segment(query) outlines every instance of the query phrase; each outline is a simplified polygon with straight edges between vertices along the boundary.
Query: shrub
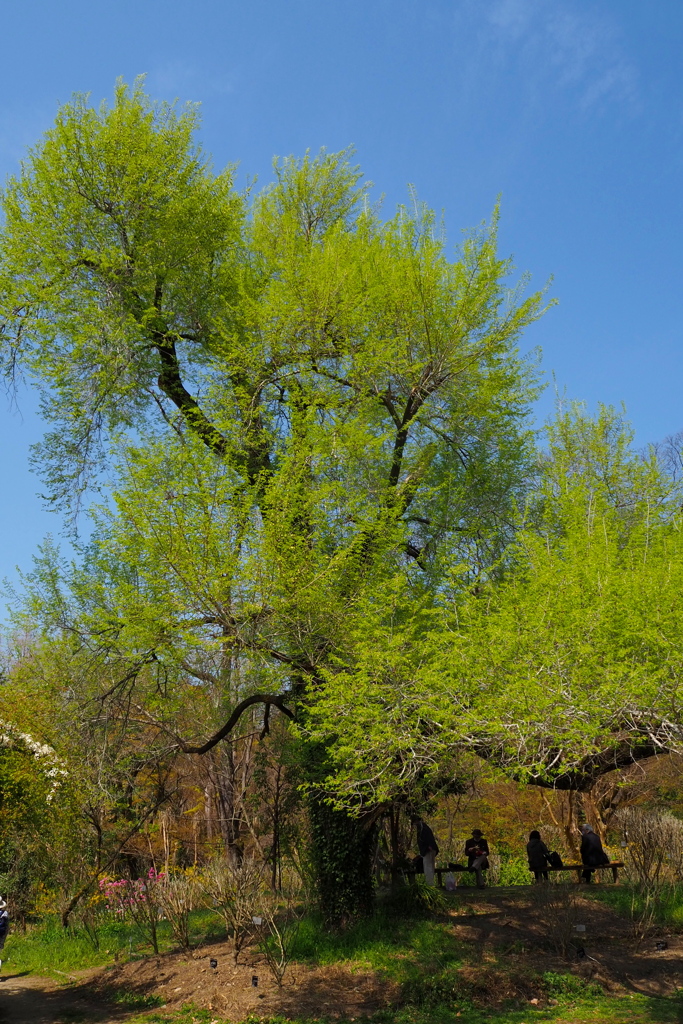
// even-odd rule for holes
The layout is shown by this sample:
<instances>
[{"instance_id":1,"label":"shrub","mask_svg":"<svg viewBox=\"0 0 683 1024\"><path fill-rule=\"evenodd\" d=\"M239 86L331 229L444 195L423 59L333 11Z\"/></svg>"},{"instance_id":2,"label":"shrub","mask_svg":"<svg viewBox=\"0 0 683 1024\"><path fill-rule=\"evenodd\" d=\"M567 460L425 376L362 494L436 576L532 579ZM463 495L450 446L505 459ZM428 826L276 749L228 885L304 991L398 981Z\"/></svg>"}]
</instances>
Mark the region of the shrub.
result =
<instances>
[{"instance_id":1,"label":"shrub","mask_svg":"<svg viewBox=\"0 0 683 1024\"><path fill-rule=\"evenodd\" d=\"M259 900L264 888L263 867L252 860L245 860L239 865L231 864L226 858L211 861L198 878L198 884L207 898L209 908L221 917L225 924L226 930L232 937L235 963L248 936L253 930L253 917L257 914Z\"/></svg>"},{"instance_id":2,"label":"shrub","mask_svg":"<svg viewBox=\"0 0 683 1024\"><path fill-rule=\"evenodd\" d=\"M631 880L647 886L665 881L674 883L683 881L683 822L668 812L644 810L638 807L628 807L619 811L616 817L618 831L621 836L627 875Z\"/></svg>"},{"instance_id":3,"label":"shrub","mask_svg":"<svg viewBox=\"0 0 683 1024\"><path fill-rule=\"evenodd\" d=\"M295 892L283 893L264 892L261 897L259 916L262 918L264 934L259 947L265 958L269 969L278 987L282 986L285 973L292 959L304 910L297 898L299 894Z\"/></svg>"},{"instance_id":4,"label":"shrub","mask_svg":"<svg viewBox=\"0 0 683 1024\"><path fill-rule=\"evenodd\" d=\"M574 927L578 922L578 894L575 886L568 882L537 885L532 890L532 903L534 912L544 931L546 940L556 954L563 957L567 956L576 942Z\"/></svg>"},{"instance_id":5,"label":"shrub","mask_svg":"<svg viewBox=\"0 0 683 1024\"><path fill-rule=\"evenodd\" d=\"M99 887L106 901L107 909L122 918L127 917L134 921L143 936L152 946L155 953L159 954L158 927L161 916L161 909L159 901L159 889L165 876L151 867L145 879L113 879L105 876L100 880Z\"/></svg>"},{"instance_id":6,"label":"shrub","mask_svg":"<svg viewBox=\"0 0 683 1024\"><path fill-rule=\"evenodd\" d=\"M198 876L196 870L191 868L186 870L178 869L170 871L164 875L156 889L157 900L160 908L169 923L174 938L183 949L188 949L190 944L189 935L189 914L198 904L200 890Z\"/></svg>"}]
</instances>

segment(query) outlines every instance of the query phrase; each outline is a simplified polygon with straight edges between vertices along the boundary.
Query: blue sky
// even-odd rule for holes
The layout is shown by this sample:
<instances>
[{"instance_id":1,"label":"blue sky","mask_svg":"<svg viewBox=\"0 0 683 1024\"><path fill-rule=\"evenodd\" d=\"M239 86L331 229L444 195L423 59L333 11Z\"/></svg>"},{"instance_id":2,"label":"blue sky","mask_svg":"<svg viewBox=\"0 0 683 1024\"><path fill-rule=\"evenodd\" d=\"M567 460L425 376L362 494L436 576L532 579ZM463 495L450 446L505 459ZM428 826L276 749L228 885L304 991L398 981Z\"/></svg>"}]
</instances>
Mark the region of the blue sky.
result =
<instances>
[{"instance_id":1,"label":"blue sky","mask_svg":"<svg viewBox=\"0 0 683 1024\"><path fill-rule=\"evenodd\" d=\"M540 285L552 274L559 305L526 335L526 346L542 346L544 370L570 398L625 404L642 444L682 429L683 316L679 307L683 266L681 184L683 165L683 4L678 0L325 0L120 0L115 4L92 0L23 0L3 8L3 59L0 67L0 177L5 178L53 120L57 106L75 91L89 91L95 101L111 94L115 78L147 73L147 89L157 98L202 101L204 145L218 165L239 160L241 172L268 181L272 156L355 144L362 167L391 210L413 182L421 198L444 213L450 238L455 246L462 230L487 217L499 193L502 200L501 248ZM45 532L59 533L60 521L41 507L38 479L28 472L28 446L42 433L33 396L23 391L17 412L0 395L0 475L0 577L13 577L15 564L25 568ZM537 409L541 421L552 409L551 388Z\"/></svg>"}]
</instances>

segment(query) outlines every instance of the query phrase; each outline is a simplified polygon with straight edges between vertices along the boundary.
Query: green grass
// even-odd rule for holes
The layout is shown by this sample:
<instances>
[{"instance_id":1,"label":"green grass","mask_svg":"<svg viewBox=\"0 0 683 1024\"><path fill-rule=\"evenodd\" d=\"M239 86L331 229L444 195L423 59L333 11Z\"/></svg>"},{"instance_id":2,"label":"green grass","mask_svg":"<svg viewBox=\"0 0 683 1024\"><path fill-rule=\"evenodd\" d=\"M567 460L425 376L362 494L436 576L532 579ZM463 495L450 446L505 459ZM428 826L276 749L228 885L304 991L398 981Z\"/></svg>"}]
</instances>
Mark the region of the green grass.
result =
<instances>
[{"instance_id":1,"label":"green grass","mask_svg":"<svg viewBox=\"0 0 683 1024\"><path fill-rule=\"evenodd\" d=\"M353 926L341 932L330 932L323 928L319 920L313 916L306 918L301 924L293 953L295 959L317 965L325 965L344 962L353 962L368 968L387 972L394 978L397 973L397 963L404 971L410 962L423 967L429 963L453 964L462 962L464 948L440 922L426 917L398 918L377 912L372 918L359 921Z\"/></svg>"},{"instance_id":2,"label":"green grass","mask_svg":"<svg viewBox=\"0 0 683 1024\"><path fill-rule=\"evenodd\" d=\"M99 949L95 947L85 930L76 926L64 929L58 919L54 917L27 928L26 932L11 931L6 943L3 956L3 967L12 973L25 971L44 976L58 976L81 970L148 955L152 952L151 948L134 926L124 922L108 920L98 929ZM223 926L216 916L209 911L201 910L191 914L190 931L192 944L223 938L225 934ZM159 925L160 949L166 951L174 947L170 927L166 921Z\"/></svg>"},{"instance_id":3,"label":"green grass","mask_svg":"<svg viewBox=\"0 0 683 1024\"><path fill-rule=\"evenodd\" d=\"M143 994L127 989L122 989L108 995L107 999L120 1007L131 1011L136 1010L145 1010L163 1005L164 1000L161 996Z\"/></svg>"}]
</instances>

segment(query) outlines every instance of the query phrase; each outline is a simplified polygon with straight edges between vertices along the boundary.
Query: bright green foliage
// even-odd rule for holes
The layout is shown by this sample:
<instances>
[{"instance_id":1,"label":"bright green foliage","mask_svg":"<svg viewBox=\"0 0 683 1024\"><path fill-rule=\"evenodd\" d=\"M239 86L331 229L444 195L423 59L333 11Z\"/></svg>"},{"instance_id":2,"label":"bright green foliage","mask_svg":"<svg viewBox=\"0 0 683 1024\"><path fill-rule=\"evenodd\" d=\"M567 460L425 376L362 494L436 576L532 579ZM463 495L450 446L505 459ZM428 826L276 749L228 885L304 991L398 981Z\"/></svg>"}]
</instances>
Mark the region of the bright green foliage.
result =
<instances>
[{"instance_id":1,"label":"bright green foliage","mask_svg":"<svg viewBox=\"0 0 683 1024\"><path fill-rule=\"evenodd\" d=\"M102 427L138 424L164 364L159 350L172 349L184 333L224 312L236 285L233 266L239 244L242 203L233 191L231 171L213 177L191 139L198 118L191 107L179 115L168 105L151 105L137 86L132 92L120 83L113 108L92 109L81 96L60 110L55 125L29 156L19 176L8 183L3 199L5 217L0 268L5 348L8 370L15 359L22 361L45 387L45 415L56 424L44 447L52 466L47 478L56 493L66 500L74 481L92 471Z\"/></svg>"},{"instance_id":2,"label":"bright green foliage","mask_svg":"<svg viewBox=\"0 0 683 1024\"><path fill-rule=\"evenodd\" d=\"M458 578L454 579L453 598L424 609L408 604L400 593L391 617L370 607L355 640L362 654L353 670L330 671L315 707L321 735L334 736L335 783L342 800L353 801L361 791L384 799L398 786L426 776L436 782L448 757L459 748L475 752L523 778L582 789L603 772L656 752L683 748L683 718L679 696L683 639L679 606L683 575L683 542L677 489L651 458L632 452L630 433L619 416L606 409L593 421L579 408L564 414L548 428L549 449L526 517L502 564L503 578L484 581L463 599Z\"/></svg>"},{"instance_id":3,"label":"bright green foliage","mask_svg":"<svg viewBox=\"0 0 683 1024\"><path fill-rule=\"evenodd\" d=\"M620 745L643 747L643 753L680 748L682 719L679 710L679 660L683 635L677 607L683 576L683 546L677 489L662 474L653 457L643 458L630 449L631 433L616 415L604 409L593 423L580 410L563 415L549 431L550 456L541 485L540 519L520 532L515 548L515 564L505 584L468 603L460 619L469 635L453 674L483 688L487 710L502 728L492 729L484 743L497 745L497 760L511 766L519 765L543 777L575 771L577 785L591 776L590 758L604 759L603 770L616 766Z\"/></svg>"},{"instance_id":4,"label":"bright green foliage","mask_svg":"<svg viewBox=\"0 0 683 1024\"><path fill-rule=\"evenodd\" d=\"M98 437L108 434L119 479L112 501L95 515L99 526L82 568L70 575L71 597L59 592L60 568L47 556L38 575L43 607L54 628L73 623L89 648L131 659L163 658L174 672L190 658L249 655L249 672L278 668L309 678L336 653L346 658L347 620L367 587L379 599L391 575L430 595L455 557L478 574L491 564L510 533L514 500L532 452L524 415L535 390L534 371L514 351L519 332L542 312L539 294L523 300L502 285L511 265L496 255L495 225L468 236L456 261L449 260L430 213L401 210L386 224L368 206L358 172L343 154L285 160L276 166L276 182L251 204L232 190L230 173L214 176L192 142L195 114L152 105L140 90L120 85L112 108L91 109L81 97L66 107L5 194L6 223L0 243L0 265L7 358L24 360L46 391L49 413L58 426L41 455L54 494L73 498L75 481L92 470ZM122 425L144 433L144 443L123 440Z\"/></svg>"},{"instance_id":5,"label":"bright green foliage","mask_svg":"<svg viewBox=\"0 0 683 1024\"><path fill-rule=\"evenodd\" d=\"M61 872L60 860L72 858L78 846L80 833L77 802L72 781L65 770L63 762L36 755L35 749L47 750L42 744L27 745L3 727L3 742L0 746L0 895L9 900L12 913L22 919L34 911L41 894L51 889Z\"/></svg>"},{"instance_id":6,"label":"bright green foliage","mask_svg":"<svg viewBox=\"0 0 683 1024\"><path fill-rule=\"evenodd\" d=\"M521 418L534 392L531 369L513 355L520 331L541 312L538 294L521 302L501 285L511 266L496 255L495 226L469 236L457 261L449 261L428 210L411 217L404 208L386 224L364 204L359 171L349 166L344 154L285 161L277 167L277 182L248 208L232 189L230 173L214 176L192 142L195 114L151 105L139 90L118 86L114 108L95 111L81 98L61 110L57 122L6 190L0 267L7 360L23 360L47 390L49 414L59 425L45 452L53 489L64 495L74 476L90 470L98 434L124 424L143 428L162 410L179 429L192 431L245 482L287 478L290 517L300 490L309 506L335 509L330 526L338 529L371 500L377 517L422 513L437 500L441 515L428 532L429 538L451 527L450 512L467 528L483 492L497 502L529 452Z\"/></svg>"}]
</instances>

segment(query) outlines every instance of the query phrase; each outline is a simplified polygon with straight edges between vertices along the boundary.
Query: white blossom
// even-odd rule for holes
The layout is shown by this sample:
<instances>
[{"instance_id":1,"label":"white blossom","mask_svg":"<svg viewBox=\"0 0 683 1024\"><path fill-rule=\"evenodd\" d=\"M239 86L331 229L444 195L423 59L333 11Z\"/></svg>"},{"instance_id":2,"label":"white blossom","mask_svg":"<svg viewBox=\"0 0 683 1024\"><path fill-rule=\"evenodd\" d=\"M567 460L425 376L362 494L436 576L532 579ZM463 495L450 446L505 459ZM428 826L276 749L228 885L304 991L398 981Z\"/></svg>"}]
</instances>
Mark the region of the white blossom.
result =
<instances>
[{"instance_id":1,"label":"white blossom","mask_svg":"<svg viewBox=\"0 0 683 1024\"><path fill-rule=\"evenodd\" d=\"M23 748L39 761L46 777L52 781L52 785L47 797L47 802L51 803L64 778L68 776L65 763L51 746L38 741L29 734L21 731L12 724L0 719L0 746L12 749Z\"/></svg>"}]
</instances>

